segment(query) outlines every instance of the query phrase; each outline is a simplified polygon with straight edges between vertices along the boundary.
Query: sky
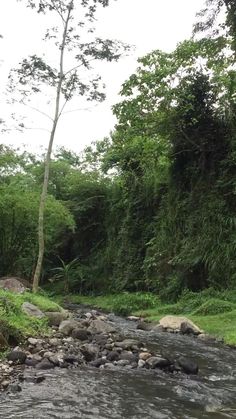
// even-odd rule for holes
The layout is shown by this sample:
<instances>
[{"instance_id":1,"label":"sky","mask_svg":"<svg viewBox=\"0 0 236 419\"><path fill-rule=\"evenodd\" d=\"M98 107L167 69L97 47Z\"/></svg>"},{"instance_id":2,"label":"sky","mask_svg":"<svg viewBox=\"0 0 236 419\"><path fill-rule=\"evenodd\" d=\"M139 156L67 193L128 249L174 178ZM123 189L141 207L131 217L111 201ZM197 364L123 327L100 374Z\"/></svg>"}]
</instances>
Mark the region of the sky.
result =
<instances>
[{"instance_id":1,"label":"sky","mask_svg":"<svg viewBox=\"0 0 236 419\"><path fill-rule=\"evenodd\" d=\"M100 140L109 134L116 122L111 109L112 105L120 101L119 92L122 84L138 68L137 59L155 49L170 51L174 49L176 44L190 37L196 13L202 8L205 0L119 0L111 2L110 6L99 11L98 18L96 25L97 34L107 38L118 39L135 47L128 56L122 57L119 62L109 64L105 63L99 64L97 69L100 73L106 85L106 100L101 104L93 105L89 104L81 106L79 99L74 101L71 110L79 110L66 113L59 124L55 140L54 146L62 146L78 152L93 141ZM16 66L21 60L29 55L47 53L49 47L42 40L44 29L52 23L49 19L27 9L15 0L0 0L0 34L4 36L0 41L0 117L5 117L10 127L10 122L8 118L11 108L6 102L7 98L4 94L10 69ZM1 142L16 147L22 148L24 144L26 149L37 152L46 148L49 136L47 123L38 112L17 107L17 113L29 115L28 122L24 120L25 125L29 128L21 133L13 129L1 135ZM37 107L42 110L43 102L39 97ZM53 113L53 109L48 111Z\"/></svg>"}]
</instances>

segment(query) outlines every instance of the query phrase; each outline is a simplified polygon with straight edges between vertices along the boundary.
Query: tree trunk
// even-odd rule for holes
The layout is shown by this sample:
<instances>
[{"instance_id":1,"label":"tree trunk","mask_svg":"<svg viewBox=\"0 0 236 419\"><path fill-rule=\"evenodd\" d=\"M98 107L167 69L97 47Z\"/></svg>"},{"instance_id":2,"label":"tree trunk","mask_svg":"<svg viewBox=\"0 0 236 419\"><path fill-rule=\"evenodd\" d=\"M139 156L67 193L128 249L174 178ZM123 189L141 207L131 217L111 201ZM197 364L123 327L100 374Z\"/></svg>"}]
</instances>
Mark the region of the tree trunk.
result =
<instances>
[{"instance_id":1,"label":"tree trunk","mask_svg":"<svg viewBox=\"0 0 236 419\"><path fill-rule=\"evenodd\" d=\"M60 115L60 105L61 89L64 76L63 63L64 65L64 53L65 49L66 37L68 29L68 25L70 18L71 11L73 7L73 3L72 1L70 7L68 7L68 11L67 18L64 24L64 28L60 50L60 67L59 78L57 86L57 90L55 102L55 111L52 128L45 161L44 178L39 208L38 227L38 257L33 279L33 287L32 285L33 292L37 292L38 290L41 274L45 247L44 232L44 222L45 206L48 188L50 165L52 149L53 144L56 130L58 122Z\"/></svg>"}]
</instances>

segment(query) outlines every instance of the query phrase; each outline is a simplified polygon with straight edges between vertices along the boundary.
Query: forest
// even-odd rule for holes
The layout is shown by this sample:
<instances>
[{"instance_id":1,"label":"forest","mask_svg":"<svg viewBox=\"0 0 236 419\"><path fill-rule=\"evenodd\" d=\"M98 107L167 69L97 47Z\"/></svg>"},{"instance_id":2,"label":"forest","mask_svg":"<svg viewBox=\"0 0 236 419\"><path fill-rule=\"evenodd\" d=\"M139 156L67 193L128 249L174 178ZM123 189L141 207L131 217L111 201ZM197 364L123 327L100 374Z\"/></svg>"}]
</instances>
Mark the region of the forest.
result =
<instances>
[{"instance_id":1,"label":"forest","mask_svg":"<svg viewBox=\"0 0 236 419\"><path fill-rule=\"evenodd\" d=\"M139 59L137 71L121 86L121 101L112 107L118 123L111 135L85 148L84 152L78 155L63 147L54 151L51 160L47 199L45 213L45 253L41 278L41 286L52 283L59 289L87 294L102 294L105 288L108 293L146 291L157 293L166 300L176 301L184 290L199 291L211 287L216 289L235 288L236 272L235 156L236 151L235 126L235 85L236 81L235 60L235 31L234 2L227 1L226 23L217 26L217 15L223 6L220 2L210 1L206 10L199 14L192 39L181 42L171 54L157 50ZM44 172L44 157L2 145L0 152L1 179L0 210L0 276L21 276L31 281L35 267L37 252L37 215ZM20 75L30 82L26 68L22 66Z\"/></svg>"}]
</instances>

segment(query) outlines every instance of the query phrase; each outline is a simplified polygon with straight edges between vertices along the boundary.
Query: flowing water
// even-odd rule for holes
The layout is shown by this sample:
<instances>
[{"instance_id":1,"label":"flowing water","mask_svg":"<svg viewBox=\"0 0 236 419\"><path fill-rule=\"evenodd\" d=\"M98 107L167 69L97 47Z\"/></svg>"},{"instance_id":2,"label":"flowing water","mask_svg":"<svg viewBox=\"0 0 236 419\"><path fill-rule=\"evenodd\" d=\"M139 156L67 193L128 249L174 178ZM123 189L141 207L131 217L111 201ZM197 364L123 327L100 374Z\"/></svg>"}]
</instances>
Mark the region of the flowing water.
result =
<instances>
[{"instance_id":1,"label":"flowing water","mask_svg":"<svg viewBox=\"0 0 236 419\"><path fill-rule=\"evenodd\" d=\"M236 418L236 351L220 345L210 345L189 337L157 332L146 332L135 330L134 323L114 317L114 322L127 337L137 337L146 343L148 347L174 358L183 355L197 361L199 365L199 375L190 377L182 375L175 375L167 374L159 370L102 370L85 367L71 370L61 369L56 369L45 374L47 379L39 384L23 383L22 392L15 394L5 394L0 397L0 418L5 419L15 418L28 419L74 419L78 418L89 419L152 419L173 419Z\"/></svg>"}]
</instances>

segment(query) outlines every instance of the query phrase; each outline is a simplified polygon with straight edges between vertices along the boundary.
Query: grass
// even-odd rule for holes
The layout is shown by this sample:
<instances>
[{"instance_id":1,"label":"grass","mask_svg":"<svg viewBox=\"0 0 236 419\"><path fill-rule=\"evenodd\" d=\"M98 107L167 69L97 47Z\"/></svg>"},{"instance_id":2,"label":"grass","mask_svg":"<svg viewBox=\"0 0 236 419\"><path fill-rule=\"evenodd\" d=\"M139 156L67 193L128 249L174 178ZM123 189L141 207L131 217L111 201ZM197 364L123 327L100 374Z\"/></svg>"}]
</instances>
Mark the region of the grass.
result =
<instances>
[{"instance_id":1,"label":"grass","mask_svg":"<svg viewBox=\"0 0 236 419\"><path fill-rule=\"evenodd\" d=\"M60 306L52 301L52 300L45 295L35 295L28 292L21 294L12 293L8 291L0 290L0 330L5 335L9 335L16 338L17 340L31 336L35 336L49 333L47 319L38 319L27 315L22 312L21 307L24 302L29 302L35 305L43 311L56 311L61 310Z\"/></svg>"},{"instance_id":2,"label":"grass","mask_svg":"<svg viewBox=\"0 0 236 419\"><path fill-rule=\"evenodd\" d=\"M74 303L80 303L85 304L108 311L112 311L125 316L131 314L144 317L149 321L157 322L165 315L176 315L185 316L189 318L208 334L219 338L223 338L225 343L236 346L236 290L222 292L209 289L199 293L195 293L188 291L184 292L177 303L173 304L164 304L157 296L150 293L137 293L131 294L127 293L112 295L94 297L73 295L67 298Z\"/></svg>"}]
</instances>

